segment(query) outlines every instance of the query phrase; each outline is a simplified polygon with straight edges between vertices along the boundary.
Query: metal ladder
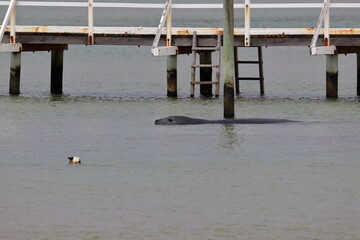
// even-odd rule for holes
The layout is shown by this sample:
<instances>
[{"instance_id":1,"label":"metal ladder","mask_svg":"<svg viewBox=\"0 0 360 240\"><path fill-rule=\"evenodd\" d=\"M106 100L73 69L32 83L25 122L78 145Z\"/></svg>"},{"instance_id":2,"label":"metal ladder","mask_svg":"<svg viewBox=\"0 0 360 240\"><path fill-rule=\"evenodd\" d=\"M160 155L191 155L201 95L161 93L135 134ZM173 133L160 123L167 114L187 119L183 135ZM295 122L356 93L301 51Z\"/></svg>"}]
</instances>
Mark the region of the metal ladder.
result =
<instances>
[{"instance_id":1,"label":"metal ladder","mask_svg":"<svg viewBox=\"0 0 360 240\"><path fill-rule=\"evenodd\" d=\"M263 66L263 62L262 47L257 47L258 49L258 60L256 61L240 61L238 58L238 47L235 47L234 52L235 69L235 73L236 93L239 94L240 92L239 80L256 80L260 81L260 94L263 95L264 95L264 81ZM258 64L259 68L259 77L239 77L239 64Z\"/></svg>"},{"instance_id":2,"label":"metal ladder","mask_svg":"<svg viewBox=\"0 0 360 240\"><path fill-rule=\"evenodd\" d=\"M220 82L220 71L221 49L221 36L220 32L218 32L217 39L217 45L214 47L198 47L197 44L197 35L196 30L193 34L192 53L192 63L191 67L192 69L191 73L190 92L190 97L194 97L195 87L196 84L212 84L216 85L215 96L217 97L219 96ZM196 81L195 77L196 73L196 68L211 68L216 68L216 80L214 81ZM196 54L200 52L204 52L205 51L213 51L217 52L217 60L216 64L197 64L196 59Z\"/></svg>"}]
</instances>

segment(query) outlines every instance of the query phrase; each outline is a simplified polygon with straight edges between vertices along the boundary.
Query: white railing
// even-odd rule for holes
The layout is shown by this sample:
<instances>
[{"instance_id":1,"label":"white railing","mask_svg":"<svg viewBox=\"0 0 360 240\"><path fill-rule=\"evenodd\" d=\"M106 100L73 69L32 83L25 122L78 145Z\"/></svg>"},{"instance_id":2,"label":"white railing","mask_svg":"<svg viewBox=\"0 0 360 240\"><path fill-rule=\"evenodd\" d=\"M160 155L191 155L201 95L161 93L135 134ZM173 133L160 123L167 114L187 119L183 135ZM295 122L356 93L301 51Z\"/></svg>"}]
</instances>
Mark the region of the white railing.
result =
<instances>
[{"instance_id":1,"label":"white railing","mask_svg":"<svg viewBox=\"0 0 360 240\"><path fill-rule=\"evenodd\" d=\"M166 4L165 5L164 10L160 19L160 21L155 37L154 41L152 45L152 54L155 56L172 55L176 55L178 50L176 46L171 46L171 10L172 0L167 0ZM158 44L166 21L167 25L166 30L166 47L158 47Z\"/></svg>"},{"instance_id":2,"label":"white railing","mask_svg":"<svg viewBox=\"0 0 360 240\"><path fill-rule=\"evenodd\" d=\"M11 43L15 43L16 39L15 8L20 6L41 7L75 7L88 8L88 27L87 25L88 43L90 45L94 44L94 16L93 14L94 8L111 8L164 9L158 28L156 30L154 42L152 48L153 55L169 55L176 54L176 47L171 46L171 42L172 28L171 23L172 19L171 14L171 9L222 9L224 4L179 4L172 3L172 0L166 0L165 4L123 3L107 3L93 2L93 0L88 0L88 2L62 2L30 1L20 1L13 0L9 1L0 1L0 6L8 6L8 10L3 21L0 31L0 44L10 17L10 31ZM324 3L253 3L249 0L244 0L244 4L234 4L234 9L244 9L245 15L243 32L245 46L251 46L251 35L258 31L260 31L266 34L267 29L252 29L251 24L250 13L252 9L322 9L316 29L313 41L311 45L312 49L320 49L316 47L317 38L320 34L323 21L325 22L323 33L329 41L329 10L332 8L360 8L360 3L330 3L330 0L324 0ZM168 49L164 51L157 51L160 37L164 34L166 35L166 46ZM316 54L321 54L321 51L316 51ZM166 32L163 31L166 23ZM73 28L75 32L80 30ZM286 28L283 28L283 32L286 32ZM80 33L84 33L82 28Z\"/></svg>"},{"instance_id":3,"label":"white railing","mask_svg":"<svg viewBox=\"0 0 360 240\"><path fill-rule=\"evenodd\" d=\"M330 0L324 0L324 4L319 16L315 32L312 39L310 47L310 51L311 55L326 54L335 54L336 52L336 47L330 45L330 36L329 32L330 26ZM324 23L324 46L322 47L316 47L321 28Z\"/></svg>"},{"instance_id":4,"label":"white railing","mask_svg":"<svg viewBox=\"0 0 360 240\"><path fill-rule=\"evenodd\" d=\"M15 11L14 11L16 4L16 0L11 0L9 4L9 6L4 18L3 22L1 26L0 33L0 44L1 42L5 32L6 26L8 24L10 17L14 18L15 14ZM12 27L13 29L13 26Z\"/></svg>"}]
</instances>

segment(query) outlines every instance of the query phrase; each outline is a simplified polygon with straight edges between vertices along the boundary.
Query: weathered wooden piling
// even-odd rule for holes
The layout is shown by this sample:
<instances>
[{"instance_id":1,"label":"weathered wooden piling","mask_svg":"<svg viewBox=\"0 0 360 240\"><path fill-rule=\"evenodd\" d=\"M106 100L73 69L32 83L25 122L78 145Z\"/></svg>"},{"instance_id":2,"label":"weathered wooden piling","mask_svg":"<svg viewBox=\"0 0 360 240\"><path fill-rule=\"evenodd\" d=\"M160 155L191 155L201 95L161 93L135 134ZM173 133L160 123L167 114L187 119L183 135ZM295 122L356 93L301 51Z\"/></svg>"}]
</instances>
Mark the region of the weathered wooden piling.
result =
<instances>
[{"instance_id":1,"label":"weathered wooden piling","mask_svg":"<svg viewBox=\"0 0 360 240\"><path fill-rule=\"evenodd\" d=\"M9 90L9 94L13 95L17 95L20 94L20 82L21 62L21 52L12 52L11 55L11 64L10 73Z\"/></svg>"},{"instance_id":2,"label":"weathered wooden piling","mask_svg":"<svg viewBox=\"0 0 360 240\"><path fill-rule=\"evenodd\" d=\"M239 76L238 55L238 48L236 47L234 47L234 62L235 74L234 72L235 76L234 75L235 79L235 88L236 94L239 94L240 92L240 81L238 80Z\"/></svg>"},{"instance_id":3,"label":"weathered wooden piling","mask_svg":"<svg viewBox=\"0 0 360 240\"><path fill-rule=\"evenodd\" d=\"M235 114L234 100L234 75L235 71L234 64L234 0L223 0L224 20L224 33L223 40L224 62L224 77L225 75L224 84L224 118L234 118Z\"/></svg>"},{"instance_id":4,"label":"weathered wooden piling","mask_svg":"<svg viewBox=\"0 0 360 240\"><path fill-rule=\"evenodd\" d=\"M177 97L177 55L173 55L175 56L168 56L167 59L167 96L170 97Z\"/></svg>"},{"instance_id":5,"label":"weathered wooden piling","mask_svg":"<svg viewBox=\"0 0 360 240\"><path fill-rule=\"evenodd\" d=\"M360 53L357 53L357 96L359 96L360 98Z\"/></svg>"},{"instance_id":6,"label":"weathered wooden piling","mask_svg":"<svg viewBox=\"0 0 360 240\"><path fill-rule=\"evenodd\" d=\"M201 68L200 69L200 82L212 82L212 67L203 67ZM207 64L211 65L212 63L212 55L211 51L207 51L203 52L200 52L200 64ZM206 97L211 97L212 95L212 84L200 84L200 95Z\"/></svg>"},{"instance_id":7,"label":"weathered wooden piling","mask_svg":"<svg viewBox=\"0 0 360 240\"><path fill-rule=\"evenodd\" d=\"M56 51L51 51L51 77L50 90L52 94L62 94L63 92L63 55L64 51L60 50L61 51L54 50Z\"/></svg>"},{"instance_id":8,"label":"weathered wooden piling","mask_svg":"<svg viewBox=\"0 0 360 240\"><path fill-rule=\"evenodd\" d=\"M171 56L167 56L167 96L170 97L177 97L177 55L169 55ZM172 45L172 35L171 31L172 27L172 11L170 8L167 16L166 19L166 46L169 47ZM165 0L170 4L172 4L172 0Z\"/></svg>"},{"instance_id":9,"label":"weathered wooden piling","mask_svg":"<svg viewBox=\"0 0 360 240\"><path fill-rule=\"evenodd\" d=\"M259 61L258 65L259 69L260 87L260 95L264 95L265 94L264 83L264 77L263 62L263 58L262 47L258 47L258 63Z\"/></svg>"},{"instance_id":10,"label":"weathered wooden piling","mask_svg":"<svg viewBox=\"0 0 360 240\"><path fill-rule=\"evenodd\" d=\"M337 98L338 96L338 55L336 54L334 55L326 55L326 97L329 98Z\"/></svg>"}]
</instances>

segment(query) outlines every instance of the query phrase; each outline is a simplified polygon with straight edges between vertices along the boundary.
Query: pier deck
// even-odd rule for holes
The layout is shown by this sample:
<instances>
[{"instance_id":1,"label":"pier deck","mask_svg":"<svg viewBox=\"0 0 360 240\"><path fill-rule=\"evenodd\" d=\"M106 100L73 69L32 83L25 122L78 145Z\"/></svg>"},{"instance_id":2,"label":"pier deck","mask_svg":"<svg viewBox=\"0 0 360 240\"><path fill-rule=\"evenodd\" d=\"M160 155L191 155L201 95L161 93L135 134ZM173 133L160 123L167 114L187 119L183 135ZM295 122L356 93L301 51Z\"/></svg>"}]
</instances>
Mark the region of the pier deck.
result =
<instances>
[{"instance_id":1,"label":"pier deck","mask_svg":"<svg viewBox=\"0 0 360 240\"><path fill-rule=\"evenodd\" d=\"M16 26L16 42L27 44L80 44L84 45L88 44L88 27L64 26ZM107 27L94 27L93 32L93 45L129 45L152 46L158 28L144 27L125 27L121 28ZM289 28L285 29L281 28L251 28L251 46L310 46L316 28ZM196 31L199 38L199 46L212 46L216 45L217 32L223 33L223 28L179 28L173 27L171 32L173 45L180 47L192 47L192 34ZM360 28L335 28L329 30L331 45L340 46L360 46ZM234 44L238 47L245 47L244 35L244 28L234 28ZM10 43L10 29L8 26L3 41L5 43ZM159 43L160 46L165 46L166 38L166 34L164 30ZM322 32L319 39L323 39ZM319 44L324 45L320 41Z\"/></svg>"},{"instance_id":2,"label":"pier deck","mask_svg":"<svg viewBox=\"0 0 360 240\"><path fill-rule=\"evenodd\" d=\"M205 11L212 9L222 9L224 4L188 4L174 3L170 0L164 0L165 4L145 3L113 3L95 2L91 0L84 2L52 2L20 1L13 0L9 1L0 1L0 6L8 7L8 12L4 19L3 24L0 29L3 36L2 43L43 44L73 44L118 45L164 46L192 47L192 36L195 30L199 38L199 46L216 46L216 38L219 31L223 33L223 28L204 28L180 27L172 26L172 9L177 9ZM319 45L325 45L330 42L332 46L343 46L352 47L360 46L360 28L330 28L330 14L323 14L321 23L324 22L324 28L321 24L315 25L318 16L314 16L313 25L306 28L251 28L250 12L259 9L270 11L274 9L288 10L297 9L302 12L311 9L326 10L325 6L330 9L356 9L360 9L360 3L331 3L327 0L322 3L251 3L247 0L242 4L234 4L234 9L244 9L244 28L234 28L234 43L236 47L249 46L310 46L315 33L318 27L318 33L323 41L319 41ZM56 26L24 26L16 24L16 9L22 7L54 8L58 7L73 8L88 8L87 26L61 26L61 19ZM161 17L159 26L149 27L132 26L126 27L102 27L94 25L94 8L140 9L144 11L151 9L164 9ZM158 34L159 39L158 43L154 45L154 39ZM177 21L181 20L181 16L176 16ZM328 34L331 39L325 41ZM170 37L172 42L167 42Z\"/></svg>"}]
</instances>

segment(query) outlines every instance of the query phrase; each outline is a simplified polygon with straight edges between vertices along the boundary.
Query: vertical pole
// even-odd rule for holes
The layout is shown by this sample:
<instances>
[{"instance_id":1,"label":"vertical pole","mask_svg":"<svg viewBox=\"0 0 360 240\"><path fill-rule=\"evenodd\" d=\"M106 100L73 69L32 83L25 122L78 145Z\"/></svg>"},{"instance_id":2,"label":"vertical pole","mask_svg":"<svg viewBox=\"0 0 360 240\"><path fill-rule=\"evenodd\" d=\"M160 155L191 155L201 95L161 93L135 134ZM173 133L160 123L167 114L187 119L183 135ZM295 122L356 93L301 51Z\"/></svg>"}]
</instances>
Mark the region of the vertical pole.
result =
<instances>
[{"instance_id":1,"label":"vertical pole","mask_svg":"<svg viewBox=\"0 0 360 240\"><path fill-rule=\"evenodd\" d=\"M212 68L210 67L201 67L200 70L200 81L208 82L212 82ZM211 97L212 95L212 84L200 84L200 95L206 97ZM200 52L200 64L212 64L212 53L209 51L205 51L207 52Z\"/></svg>"},{"instance_id":2,"label":"vertical pole","mask_svg":"<svg viewBox=\"0 0 360 240\"><path fill-rule=\"evenodd\" d=\"M327 8L325 13L324 20L324 46L330 46L330 36L329 32L330 26L330 8L331 7ZM328 0L328 1L330 5L330 0Z\"/></svg>"},{"instance_id":3,"label":"vertical pole","mask_svg":"<svg viewBox=\"0 0 360 240\"><path fill-rule=\"evenodd\" d=\"M263 60L262 47L258 47L258 53L259 69L260 86L260 94L263 95L264 95L265 90L264 89L264 77L263 64Z\"/></svg>"},{"instance_id":4,"label":"vertical pole","mask_svg":"<svg viewBox=\"0 0 360 240\"><path fill-rule=\"evenodd\" d=\"M166 46L168 47L172 45L172 7L171 9L172 0L166 0L170 5L170 6L166 19Z\"/></svg>"},{"instance_id":5,"label":"vertical pole","mask_svg":"<svg viewBox=\"0 0 360 240\"><path fill-rule=\"evenodd\" d=\"M250 0L245 0L245 24L244 22L245 30L245 34L244 45L246 46L250 46Z\"/></svg>"},{"instance_id":6,"label":"vertical pole","mask_svg":"<svg viewBox=\"0 0 360 240\"><path fill-rule=\"evenodd\" d=\"M93 26L94 21L93 18L93 0L88 0L88 45L93 45L94 43Z\"/></svg>"},{"instance_id":7,"label":"vertical pole","mask_svg":"<svg viewBox=\"0 0 360 240\"><path fill-rule=\"evenodd\" d=\"M359 96L360 98L360 53L357 53L357 96Z\"/></svg>"},{"instance_id":8,"label":"vertical pole","mask_svg":"<svg viewBox=\"0 0 360 240\"><path fill-rule=\"evenodd\" d=\"M329 98L337 98L338 96L338 55L326 55L326 97Z\"/></svg>"},{"instance_id":9,"label":"vertical pole","mask_svg":"<svg viewBox=\"0 0 360 240\"><path fill-rule=\"evenodd\" d=\"M216 65L217 65L216 70L216 84L215 93L215 97L219 97L220 93L220 74L221 56L221 34L222 33L218 32L217 49L218 53Z\"/></svg>"},{"instance_id":10,"label":"vertical pole","mask_svg":"<svg viewBox=\"0 0 360 240\"><path fill-rule=\"evenodd\" d=\"M236 94L239 94L240 92L239 75L239 71L238 54L238 47L234 47L234 62L235 74L234 72L235 76L235 82Z\"/></svg>"},{"instance_id":11,"label":"vertical pole","mask_svg":"<svg viewBox=\"0 0 360 240\"><path fill-rule=\"evenodd\" d=\"M15 28L16 24L16 6L14 6L12 13L11 11L10 20L10 43L15 43L16 41L16 26Z\"/></svg>"},{"instance_id":12,"label":"vertical pole","mask_svg":"<svg viewBox=\"0 0 360 240\"><path fill-rule=\"evenodd\" d=\"M11 55L11 64L10 75L9 90L9 94L13 95L17 95L20 94L20 82L21 62L21 52L12 52ZM10 43L15 43L16 41L16 32L15 28L16 24L16 6L14 6L10 16Z\"/></svg>"},{"instance_id":13,"label":"vertical pole","mask_svg":"<svg viewBox=\"0 0 360 240\"><path fill-rule=\"evenodd\" d=\"M64 50L59 50L61 51L51 51L51 80L50 89L52 94L62 94L63 92L63 56Z\"/></svg>"},{"instance_id":14,"label":"vertical pole","mask_svg":"<svg viewBox=\"0 0 360 240\"><path fill-rule=\"evenodd\" d=\"M234 74L235 70L234 65L234 0L223 0L224 18L224 35L223 39L224 57L224 69L225 73L224 86L224 118L234 118L235 114L234 113L235 109L234 104Z\"/></svg>"},{"instance_id":15,"label":"vertical pole","mask_svg":"<svg viewBox=\"0 0 360 240\"><path fill-rule=\"evenodd\" d=\"M177 55L173 55L171 56L167 56L167 96L170 97L177 97ZM172 11L171 6L172 0L165 0L170 3L170 7L166 20L166 46L169 47L172 45Z\"/></svg>"},{"instance_id":16,"label":"vertical pole","mask_svg":"<svg viewBox=\"0 0 360 240\"><path fill-rule=\"evenodd\" d=\"M196 54L197 54L195 50L194 50L197 46L196 35L197 37L197 33L195 30L193 33L192 50L192 61L191 74L190 91L190 97L194 97L195 89L195 83L196 71L196 67L193 66L196 65Z\"/></svg>"},{"instance_id":17,"label":"vertical pole","mask_svg":"<svg viewBox=\"0 0 360 240\"><path fill-rule=\"evenodd\" d=\"M167 56L167 96L170 97L177 97L177 55L172 55L174 56Z\"/></svg>"},{"instance_id":18,"label":"vertical pole","mask_svg":"<svg viewBox=\"0 0 360 240\"><path fill-rule=\"evenodd\" d=\"M20 81L21 61L21 52L12 52L11 55L11 62L10 75L9 90L9 94L13 95L17 95L20 94Z\"/></svg>"}]
</instances>

